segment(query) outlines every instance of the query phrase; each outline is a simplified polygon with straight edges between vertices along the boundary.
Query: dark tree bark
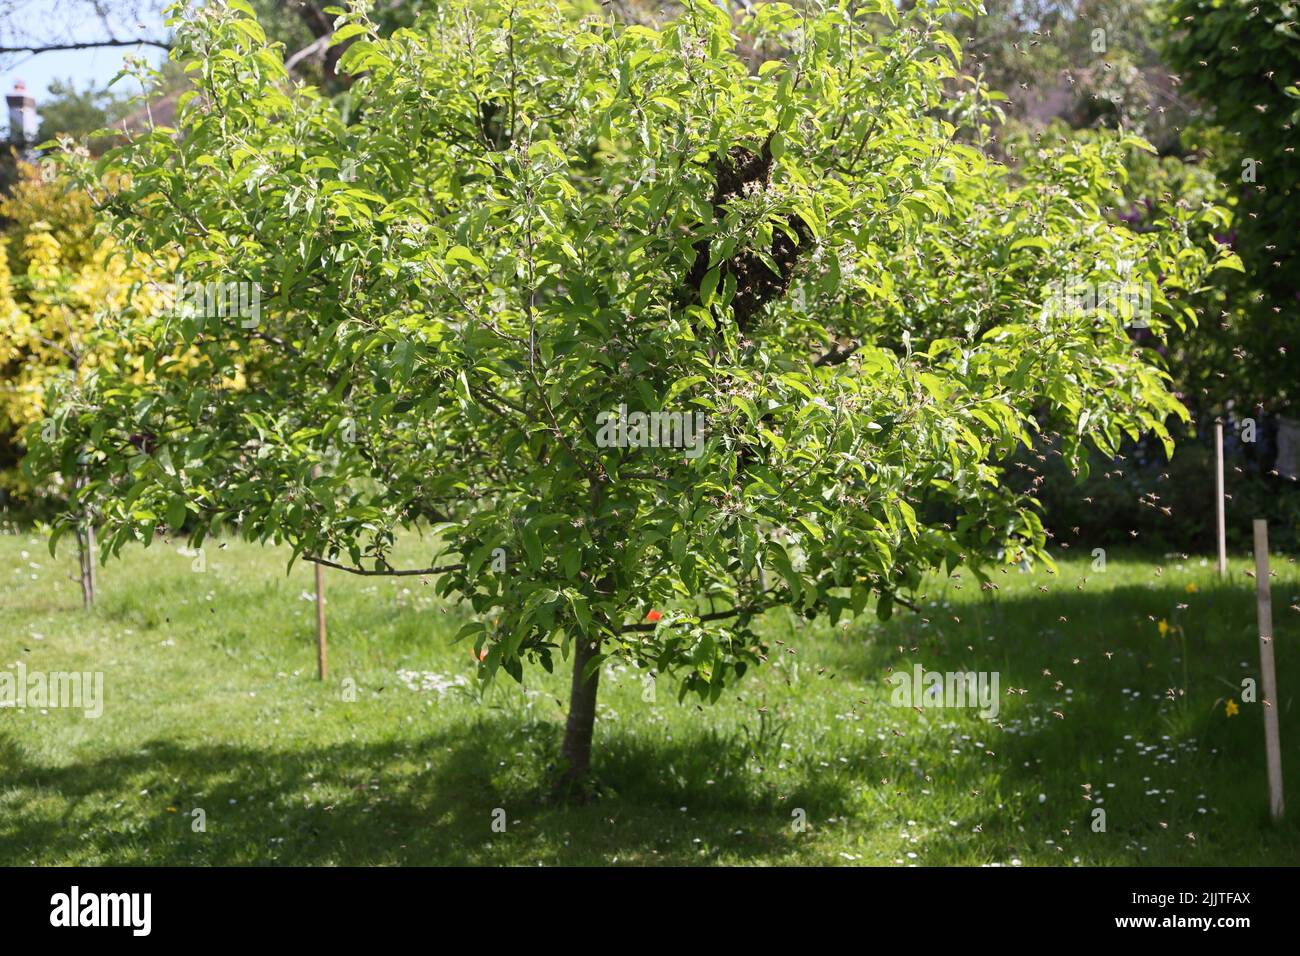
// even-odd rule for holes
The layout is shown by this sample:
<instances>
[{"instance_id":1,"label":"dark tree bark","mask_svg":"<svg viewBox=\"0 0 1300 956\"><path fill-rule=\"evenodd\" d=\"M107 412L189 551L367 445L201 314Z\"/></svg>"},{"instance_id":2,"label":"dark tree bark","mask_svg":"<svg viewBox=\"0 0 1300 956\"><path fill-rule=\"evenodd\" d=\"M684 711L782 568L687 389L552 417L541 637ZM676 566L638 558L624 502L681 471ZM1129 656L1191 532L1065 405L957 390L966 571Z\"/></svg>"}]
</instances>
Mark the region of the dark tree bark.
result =
<instances>
[{"instance_id":1,"label":"dark tree bark","mask_svg":"<svg viewBox=\"0 0 1300 956\"><path fill-rule=\"evenodd\" d=\"M575 640L572 684L566 729L561 749L562 766L559 787L561 795L581 797L586 794L589 772L599 678L598 667L585 682L582 678L583 672L590 660L598 653L599 645L586 638Z\"/></svg>"}]
</instances>

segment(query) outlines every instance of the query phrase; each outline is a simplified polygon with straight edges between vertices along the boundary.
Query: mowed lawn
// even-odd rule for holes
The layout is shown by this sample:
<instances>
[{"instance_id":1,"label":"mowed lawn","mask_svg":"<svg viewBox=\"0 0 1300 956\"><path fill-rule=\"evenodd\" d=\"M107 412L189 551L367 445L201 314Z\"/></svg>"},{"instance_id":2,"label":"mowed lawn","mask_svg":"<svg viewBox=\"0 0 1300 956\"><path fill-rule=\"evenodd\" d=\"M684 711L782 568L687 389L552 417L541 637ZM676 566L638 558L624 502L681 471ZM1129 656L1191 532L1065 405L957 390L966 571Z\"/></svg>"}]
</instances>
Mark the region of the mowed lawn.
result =
<instances>
[{"instance_id":1,"label":"mowed lawn","mask_svg":"<svg viewBox=\"0 0 1300 956\"><path fill-rule=\"evenodd\" d=\"M463 618L418 578L363 578L327 571L330 680L316 681L311 568L297 565L286 575L286 551L237 543L205 549L203 572L177 542L132 549L99 570L100 604L83 612L67 538L54 560L37 534L0 534L0 671L102 671L106 684L102 718L59 709L0 708L0 864L711 864L916 865L1300 864L1300 832L1294 822L1269 823L1261 703L1245 703L1230 717L1226 704L1259 669L1254 592L1246 555L1234 556L1229 584L1219 585L1212 561L1168 555L1113 556L1102 573L1087 559L1063 561L1059 573L1009 571L986 591L971 577L934 581L917 615L901 610L891 622L810 623L773 611L763 623L774 642L771 660L710 708L679 702L667 678L650 702L640 673L608 666L602 678L595 761L603 795L589 806L557 806L546 799L567 703L567 673L526 672L526 688L505 677L484 692L475 686L469 646L449 643ZM1300 615L1300 572L1287 556L1274 555L1274 600L1282 743L1293 822L1300 813ZM886 673L918 664L935 671L997 671L1000 683L1000 727L970 709L893 707ZM430 549L413 536L401 544L405 559L424 560ZM206 832L192 831L193 809L204 811ZM1096 808L1105 810L1105 832L1092 829Z\"/></svg>"}]
</instances>

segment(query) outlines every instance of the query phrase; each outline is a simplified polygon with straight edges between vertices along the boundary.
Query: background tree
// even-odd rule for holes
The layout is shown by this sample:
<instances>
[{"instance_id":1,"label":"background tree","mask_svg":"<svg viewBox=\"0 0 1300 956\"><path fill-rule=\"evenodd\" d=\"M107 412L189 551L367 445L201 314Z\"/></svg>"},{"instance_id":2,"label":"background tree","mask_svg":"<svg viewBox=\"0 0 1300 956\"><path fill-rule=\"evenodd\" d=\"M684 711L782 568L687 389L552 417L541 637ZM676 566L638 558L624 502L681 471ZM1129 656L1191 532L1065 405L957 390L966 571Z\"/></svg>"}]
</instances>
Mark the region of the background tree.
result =
<instances>
[{"instance_id":1,"label":"background tree","mask_svg":"<svg viewBox=\"0 0 1300 956\"><path fill-rule=\"evenodd\" d=\"M6 496L27 493L16 467L23 450L18 437L25 426L44 420L46 391L53 379L69 372L72 341L85 339L93 328L94 312L108 276L105 256L97 256L91 204L84 192L69 192L66 183L47 182L38 168L24 163L19 167L22 177L13 194L0 201L0 218L5 224L0 236L0 394L0 479Z\"/></svg>"},{"instance_id":2,"label":"background tree","mask_svg":"<svg viewBox=\"0 0 1300 956\"><path fill-rule=\"evenodd\" d=\"M1300 118L1300 13L1295 2L1227 0L1175 0L1168 8L1171 28L1166 54L1183 79L1185 89L1212 108L1212 121L1222 126L1228 136L1218 137L1212 162L1236 208L1231 239L1247 271L1227 291L1229 296L1220 323L1223 379L1204 383L1220 407L1228 402L1297 416L1296 405L1300 398L1300 239L1293 224L1300 220L1300 157L1296 152L1296 125Z\"/></svg>"},{"instance_id":3,"label":"background tree","mask_svg":"<svg viewBox=\"0 0 1300 956\"><path fill-rule=\"evenodd\" d=\"M964 8L939 4L900 15L889 1L848 9L761 4L738 25L713 3L693 2L660 30L593 17L577 19L543 3L447 3L385 39L357 6L335 25L359 116L292 84L246 4L232 0L178 16L175 53L196 86L180 100L176 126L136 136L95 166L73 154L69 164L133 256L176 257L188 282L251 282L262 297L255 323L197 308L156 313L126 305L115 318L133 341L147 344L150 382L102 371L61 411L67 427L52 441L33 436L31 475L67 472L89 448L84 499L103 502L106 551L184 527L194 545L225 526L351 573L437 575L439 592L461 597L482 676L570 659L574 677L563 753L566 784L586 779L601 665L619 659L710 701L774 651L752 627L768 606L832 618L909 602L927 569L1048 557L1032 499L1009 490L998 462L1041 427L1061 431L1061 454L1078 463L1084 440L1112 451L1123 437L1151 431L1167 443L1166 418L1183 414L1153 351L1128 337L1131 310L1060 307L1052 284L1066 275L1149 284L1153 337L1190 320L1180 300L1201 284L1211 263L1190 237L1207 211L1174 206L1154 229L1137 234L1101 215L1125 147L1116 142L1041 144L1015 178L986 156L988 101L978 86L950 92L959 48L936 19ZM700 445L650 445L633 412L703 415ZM393 568L388 559L398 529L419 523L435 535L425 567ZM610 447L601 434L612 411L634 430ZM738 57L734 29L757 57Z\"/></svg>"},{"instance_id":4,"label":"background tree","mask_svg":"<svg viewBox=\"0 0 1300 956\"><path fill-rule=\"evenodd\" d=\"M0 0L0 63L7 67L32 55L53 51L113 47L150 47L168 49L166 34L149 29L149 24L158 24L164 3L159 0L62 0L51 9L51 4L38 0Z\"/></svg>"},{"instance_id":5,"label":"background tree","mask_svg":"<svg viewBox=\"0 0 1300 956\"><path fill-rule=\"evenodd\" d=\"M1178 133L1194 112L1161 59L1162 6L1149 0L989 0L973 22L953 24L966 56L963 72L981 76L992 88L1008 93L1007 113L1016 120L1040 124L1059 118L1074 127L1122 129L1148 137L1162 154L1179 150Z\"/></svg>"},{"instance_id":6,"label":"background tree","mask_svg":"<svg viewBox=\"0 0 1300 956\"><path fill-rule=\"evenodd\" d=\"M43 142L63 136L68 136L81 140L106 127L113 126L128 113L127 95L108 89L97 89L90 85L79 91L69 79L65 82L54 81L49 85L47 97L40 104L40 124L37 142ZM95 145L106 142L101 139Z\"/></svg>"}]
</instances>

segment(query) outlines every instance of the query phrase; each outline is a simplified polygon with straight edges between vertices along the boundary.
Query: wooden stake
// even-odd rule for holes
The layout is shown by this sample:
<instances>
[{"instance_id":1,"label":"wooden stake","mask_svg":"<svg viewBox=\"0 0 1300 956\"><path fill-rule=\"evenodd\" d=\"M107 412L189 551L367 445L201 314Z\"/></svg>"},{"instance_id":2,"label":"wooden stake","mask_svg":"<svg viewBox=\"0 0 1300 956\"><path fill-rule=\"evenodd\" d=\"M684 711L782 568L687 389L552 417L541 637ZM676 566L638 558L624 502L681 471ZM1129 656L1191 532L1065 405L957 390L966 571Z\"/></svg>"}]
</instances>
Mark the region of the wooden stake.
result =
<instances>
[{"instance_id":1,"label":"wooden stake","mask_svg":"<svg viewBox=\"0 0 1300 956\"><path fill-rule=\"evenodd\" d=\"M317 630L318 673L320 682L326 681L327 669L326 622L324 604L323 581L323 570L321 564L315 564L316 608Z\"/></svg>"},{"instance_id":2,"label":"wooden stake","mask_svg":"<svg viewBox=\"0 0 1300 956\"><path fill-rule=\"evenodd\" d=\"M1253 523L1259 630L1267 763L1270 797L1270 813L1274 823L1282 820L1284 809L1280 741L1277 709L1279 701L1276 683L1269 571L1267 521L1256 518Z\"/></svg>"},{"instance_id":3,"label":"wooden stake","mask_svg":"<svg viewBox=\"0 0 1300 956\"><path fill-rule=\"evenodd\" d=\"M97 583L96 576L95 555L96 545L93 521L88 519L86 529L86 555L91 601L92 605L95 599Z\"/></svg>"},{"instance_id":4,"label":"wooden stake","mask_svg":"<svg viewBox=\"0 0 1300 956\"><path fill-rule=\"evenodd\" d=\"M1223 424L1218 421L1215 426L1216 474L1216 503L1218 562L1218 572L1221 579L1226 577L1227 569L1225 519L1224 456Z\"/></svg>"},{"instance_id":5,"label":"wooden stake","mask_svg":"<svg viewBox=\"0 0 1300 956\"><path fill-rule=\"evenodd\" d=\"M327 658L326 625L324 602L323 567L319 564L314 564L315 574L317 637L318 677L321 682L325 682L327 675ZM312 471L312 478L320 476L320 466L315 466Z\"/></svg>"}]
</instances>

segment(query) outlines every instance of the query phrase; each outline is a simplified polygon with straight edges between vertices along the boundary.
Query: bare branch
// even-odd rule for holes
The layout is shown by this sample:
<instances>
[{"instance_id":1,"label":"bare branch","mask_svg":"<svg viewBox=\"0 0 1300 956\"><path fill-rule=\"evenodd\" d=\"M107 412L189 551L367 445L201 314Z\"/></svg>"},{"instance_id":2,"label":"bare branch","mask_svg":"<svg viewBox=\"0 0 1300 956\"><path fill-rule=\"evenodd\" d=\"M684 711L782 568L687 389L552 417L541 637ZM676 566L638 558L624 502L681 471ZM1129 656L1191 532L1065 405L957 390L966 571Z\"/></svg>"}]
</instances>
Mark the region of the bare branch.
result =
<instances>
[{"instance_id":1,"label":"bare branch","mask_svg":"<svg viewBox=\"0 0 1300 956\"><path fill-rule=\"evenodd\" d=\"M701 622L726 619L745 614L757 614L775 605L769 604L743 605L724 611L710 613L698 616L697 620ZM658 627L657 623L642 622L623 626L620 632L652 632Z\"/></svg>"},{"instance_id":2,"label":"bare branch","mask_svg":"<svg viewBox=\"0 0 1300 956\"><path fill-rule=\"evenodd\" d=\"M446 565L421 569L367 569L352 567L314 556L303 554L305 559L315 564L362 576L421 576L462 570L467 566L463 564Z\"/></svg>"},{"instance_id":3,"label":"bare branch","mask_svg":"<svg viewBox=\"0 0 1300 956\"><path fill-rule=\"evenodd\" d=\"M147 38L137 38L128 40L108 39L104 40L58 44L33 45L8 47L0 47L0 55L14 53L27 53L36 54L48 52L91 49L109 47L125 47L141 45L153 46L165 50L171 50L171 43Z\"/></svg>"},{"instance_id":4,"label":"bare branch","mask_svg":"<svg viewBox=\"0 0 1300 956\"><path fill-rule=\"evenodd\" d=\"M285 61L284 66L287 71L293 71L300 62L310 57L323 56L333 38L333 33L318 37L312 44L296 52Z\"/></svg>"}]
</instances>

